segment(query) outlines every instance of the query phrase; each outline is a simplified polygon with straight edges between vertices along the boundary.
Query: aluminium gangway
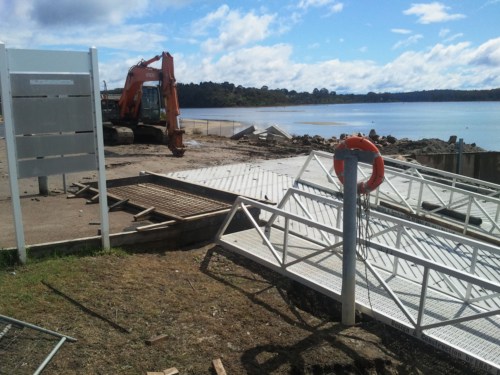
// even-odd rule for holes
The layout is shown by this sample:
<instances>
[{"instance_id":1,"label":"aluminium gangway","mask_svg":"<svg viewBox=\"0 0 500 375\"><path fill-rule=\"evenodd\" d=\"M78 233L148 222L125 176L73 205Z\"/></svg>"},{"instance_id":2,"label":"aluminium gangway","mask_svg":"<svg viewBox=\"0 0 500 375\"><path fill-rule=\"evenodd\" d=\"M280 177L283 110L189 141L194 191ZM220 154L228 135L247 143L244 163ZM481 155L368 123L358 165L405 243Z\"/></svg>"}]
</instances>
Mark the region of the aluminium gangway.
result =
<instances>
[{"instance_id":1,"label":"aluminium gangway","mask_svg":"<svg viewBox=\"0 0 500 375\"><path fill-rule=\"evenodd\" d=\"M362 246L357 263L356 308L361 311L491 373L500 374L500 248L473 238L413 222L372 210L364 219L367 223L367 235L358 239ZM217 242L222 246L254 260L276 271L340 301L342 274L342 201L338 199L338 190L328 188L334 179L330 170L324 164L316 174L310 162L329 155L314 153L306 161L294 183L295 187L288 189L276 208L244 197L238 198L217 236ZM437 186L435 179L429 179L428 187L418 187L422 200L425 196L425 188L428 195L440 194L447 189L458 199L465 200L460 196L471 192L474 199L469 199L469 216L475 203L495 203L494 186L488 186L490 193L477 198L478 191L485 188L476 183L467 189L457 188L450 182ZM238 210L247 211L249 206L261 209L265 224L255 222L248 213L253 228L244 231L230 234L224 232ZM488 235L496 234L495 213L491 214L492 207L486 206L486 215L493 219L487 230ZM389 192L376 192L371 200L376 202ZM326 177L328 184L316 183ZM396 175L406 172L394 171ZM403 194L394 194L399 199Z\"/></svg>"}]
</instances>

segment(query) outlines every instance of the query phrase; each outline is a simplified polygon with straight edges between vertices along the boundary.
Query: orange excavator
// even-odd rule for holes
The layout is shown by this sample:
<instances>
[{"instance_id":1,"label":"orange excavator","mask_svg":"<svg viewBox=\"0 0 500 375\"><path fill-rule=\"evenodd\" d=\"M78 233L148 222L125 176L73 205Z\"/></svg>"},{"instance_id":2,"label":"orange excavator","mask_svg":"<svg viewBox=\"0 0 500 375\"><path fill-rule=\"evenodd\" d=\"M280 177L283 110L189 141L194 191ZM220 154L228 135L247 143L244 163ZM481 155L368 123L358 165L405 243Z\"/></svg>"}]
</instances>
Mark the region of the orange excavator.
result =
<instances>
[{"instance_id":1,"label":"orange excavator","mask_svg":"<svg viewBox=\"0 0 500 375\"><path fill-rule=\"evenodd\" d=\"M180 114L174 72L173 58L167 51L146 61L142 60L129 69L123 91L119 98L113 98L106 93L101 97L101 104L103 117L105 142L113 144L132 144L136 138L146 137L153 138L157 143L167 144L173 155L179 157L183 156L185 149L182 138L184 131L180 129L178 118ZM161 103L163 99L166 116L166 120L161 119ZM161 70L148 65L161 59ZM158 82L158 86L145 86L144 82Z\"/></svg>"}]
</instances>

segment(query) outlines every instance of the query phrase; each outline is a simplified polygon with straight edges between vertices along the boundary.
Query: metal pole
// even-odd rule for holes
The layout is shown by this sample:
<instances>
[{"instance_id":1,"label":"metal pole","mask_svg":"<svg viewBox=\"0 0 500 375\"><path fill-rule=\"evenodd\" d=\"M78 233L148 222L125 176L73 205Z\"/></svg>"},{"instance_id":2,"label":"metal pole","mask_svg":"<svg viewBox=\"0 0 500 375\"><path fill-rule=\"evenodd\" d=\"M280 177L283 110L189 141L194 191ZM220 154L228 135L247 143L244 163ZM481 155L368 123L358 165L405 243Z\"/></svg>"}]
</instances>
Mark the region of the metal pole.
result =
<instances>
[{"instance_id":1,"label":"metal pole","mask_svg":"<svg viewBox=\"0 0 500 375\"><path fill-rule=\"evenodd\" d=\"M40 176L38 177L39 191L39 195L46 196L48 196L49 191L48 190L48 177L46 176Z\"/></svg>"},{"instance_id":2,"label":"metal pole","mask_svg":"<svg viewBox=\"0 0 500 375\"><path fill-rule=\"evenodd\" d=\"M66 337L62 337L58 343L49 354L38 368L33 374L33 375L37 375L41 374L44 369L49 362L50 362L53 357L64 343L66 341Z\"/></svg>"},{"instance_id":3,"label":"metal pole","mask_svg":"<svg viewBox=\"0 0 500 375\"><path fill-rule=\"evenodd\" d=\"M66 335L37 326L20 320L3 315L0 315L0 320L2 320L13 324L16 325L24 326L28 328L33 329L40 332L55 336L60 338L64 337L69 341L73 342L77 341L77 339Z\"/></svg>"},{"instance_id":4,"label":"metal pole","mask_svg":"<svg viewBox=\"0 0 500 375\"><path fill-rule=\"evenodd\" d=\"M100 109L99 80L98 61L96 48L90 48L89 51L93 83L93 97L94 101L93 105L94 113L94 129L96 136L96 153L98 157L98 181L101 230L102 247L105 249L110 249L109 224L108 207L105 168L104 143L103 137L102 114Z\"/></svg>"},{"instance_id":5,"label":"metal pole","mask_svg":"<svg viewBox=\"0 0 500 375\"><path fill-rule=\"evenodd\" d=\"M343 230L343 247L342 286L342 324L350 326L355 325L355 285L356 263L356 227L357 169L358 158L350 152L344 159L344 207Z\"/></svg>"},{"instance_id":6,"label":"metal pole","mask_svg":"<svg viewBox=\"0 0 500 375\"><path fill-rule=\"evenodd\" d=\"M463 145L463 138L460 138L458 144L457 164L456 171L457 174L461 174L462 168L462 163Z\"/></svg>"},{"instance_id":7,"label":"metal pole","mask_svg":"<svg viewBox=\"0 0 500 375\"><path fill-rule=\"evenodd\" d=\"M64 194L67 194L67 187L66 174L63 174L62 176L63 188Z\"/></svg>"}]
</instances>

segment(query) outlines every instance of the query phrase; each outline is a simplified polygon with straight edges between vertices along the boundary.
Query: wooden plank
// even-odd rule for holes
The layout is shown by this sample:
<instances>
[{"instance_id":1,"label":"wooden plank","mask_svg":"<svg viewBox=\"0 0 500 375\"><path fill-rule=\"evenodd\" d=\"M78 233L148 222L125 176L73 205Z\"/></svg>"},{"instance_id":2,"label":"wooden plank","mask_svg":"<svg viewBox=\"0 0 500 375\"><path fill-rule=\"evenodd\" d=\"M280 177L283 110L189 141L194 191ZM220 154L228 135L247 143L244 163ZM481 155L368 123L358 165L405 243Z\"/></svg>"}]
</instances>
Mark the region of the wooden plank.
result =
<instances>
[{"instance_id":1,"label":"wooden plank","mask_svg":"<svg viewBox=\"0 0 500 375\"><path fill-rule=\"evenodd\" d=\"M224 367L220 358L216 358L218 359L214 359L212 362L214 369L215 370L217 375L227 375L226 371L225 371Z\"/></svg>"},{"instance_id":2,"label":"wooden plank","mask_svg":"<svg viewBox=\"0 0 500 375\"><path fill-rule=\"evenodd\" d=\"M84 186L79 189L81 190L79 190L72 195L68 195L67 199L68 198L77 198L77 197L85 192L90 189L90 186L88 185L84 185Z\"/></svg>"},{"instance_id":3,"label":"wooden plank","mask_svg":"<svg viewBox=\"0 0 500 375\"><path fill-rule=\"evenodd\" d=\"M135 228L138 231L144 231L158 228L171 225L176 224L179 222L175 220L169 220L162 222L153 224L142 226Z\"/></svg>"},{"instance_id":4,"label":"wooden plank","mask_svg":"<svg viewBox=\"0 0 500 375\"><path fill-rule=\"evenodd\" d=\"M87 204L91 204L98 203L99 201L99 194L95 194L95 195L90 198L90 199L86 201Z\"/></svg>"},{"instance_id":5,"label":"wooden plank","mask_svg":"<svg viewBox=\"0 0 500 375\"><path fill-rule=\"evenodd\" d=\"M108 209L110 212L115 209L122 209L125 204L130 200L128 198L119 201L109 206L109 209Z\"/></svg>"},{"instance_id":6,"label":"wooden plank","mask_svg":"<svg viewBox=\"0 0 500 375\"><path fill-rule=\"evenodd\" d=\"M179 370L178 372L177 368L173 367L168 369L163 370L163 375L175 375L179 374Z\"/></svg>"},{"instance_id":7,"label":"wooden plank","mask_svg":"<svg viewBox=\"0 0 500 375\"><path fill-rule=\"evenodd\" d=\"M145 374L148 375L164 375L164 374L163 370L162 372L151 372L149 371Z\"/></svg>"},{"instance_id":8,"label":"wooden plank","mask_svg":"<svg viewBox=\"0 0 500 375\"><path fill-rule=\"evenodd\" d=\"M134 221L136 221L140 219L142 219L146 216L151 213L155 210L155 207L153 206L150 207L138 213L133 216L134 217Z\"/></svg>"},{"instance_id":9,"label":"wooden plank","mask_svg":"<svg viewBox=\"0 0 500 375\"><path fill-rule=\"evenodd\" d=\"M148 339L144 342L148 345L155 345L166 340L168 337L167 335L163 334L161 335L155 336Z\"/></svg>"},{"instance_id":10,"label":"wooden plank","mask_svg":"<svg viewBox=\"0 0 500 375\"><path fill-rule=\"evenodd\" d=\"M97 188L94 188L89 185L84 184L76 182L74 182L73 185L83 188L87 186L89 186L89 190L94 193L98 195L99 191ZM110 200L111 199L118 201L122 200L123 198L107 192L107 196Z\"/></svg>"}]
</instances>

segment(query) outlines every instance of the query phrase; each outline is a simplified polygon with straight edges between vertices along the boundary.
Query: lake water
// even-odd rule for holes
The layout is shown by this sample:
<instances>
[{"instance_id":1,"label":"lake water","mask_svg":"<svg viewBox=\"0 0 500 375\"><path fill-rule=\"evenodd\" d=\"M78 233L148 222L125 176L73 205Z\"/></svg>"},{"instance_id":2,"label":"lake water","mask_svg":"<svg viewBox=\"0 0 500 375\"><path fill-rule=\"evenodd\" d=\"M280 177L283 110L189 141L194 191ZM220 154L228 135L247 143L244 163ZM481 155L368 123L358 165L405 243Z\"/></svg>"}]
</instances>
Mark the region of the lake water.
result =
<instances>
[{"instance_id":1,"label":"lake water","mask_svg":"<svg viewBox=\"0 0 500 375\"><path fill-rule=\"evenodd\" d=\"M222 108L181 109L181 117L185 119L224 120L243 123L244 127L254 125L263 129L271 125L277 125L291 134L302 135L320 135L327 138L345 133L350 134L356 132L367 134L374 128L379 135L392 135L398 138L408 138L414 140L425 138L437 138L447 141L450 135L456 135L467 143L474 143L487 150L500 152L500 102L449 102L445 103L395 103L359 104L315 105L286 107ZM0 126L0 137L4 132L4 126Z\"/></svg>"},{"instance_id":2,"label":"lake water","mask_svg":"<svg viewBox=\"0 0 500 375\"><path fill-rule=\"evenodd\" d=\"M304 135L320 135L324 137L338 136L343 133L359 132L367 134L374 128L379 135L392 135L399 139L404 138L415 140L425 138L437 138L447 141L451 134L463 139L467 143L474 143L487 150L500 152L500 102L447 102L445 103L392 103L316 105L285 107L229 108L191 108L181 109L181 117L187 119L224 120L242 122L245 126L254 125L260 128L265 128L270 125L277 125L291 134Z\"/></svg>"}]
</instances>

